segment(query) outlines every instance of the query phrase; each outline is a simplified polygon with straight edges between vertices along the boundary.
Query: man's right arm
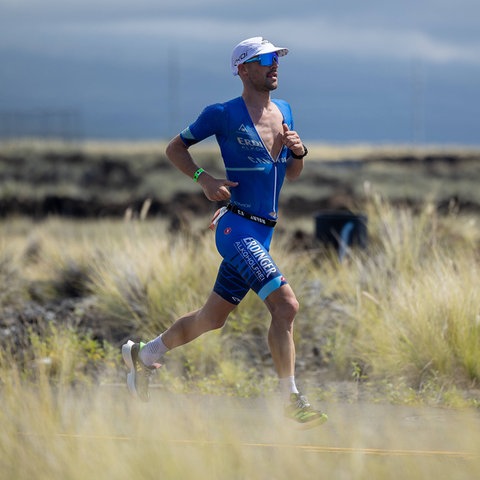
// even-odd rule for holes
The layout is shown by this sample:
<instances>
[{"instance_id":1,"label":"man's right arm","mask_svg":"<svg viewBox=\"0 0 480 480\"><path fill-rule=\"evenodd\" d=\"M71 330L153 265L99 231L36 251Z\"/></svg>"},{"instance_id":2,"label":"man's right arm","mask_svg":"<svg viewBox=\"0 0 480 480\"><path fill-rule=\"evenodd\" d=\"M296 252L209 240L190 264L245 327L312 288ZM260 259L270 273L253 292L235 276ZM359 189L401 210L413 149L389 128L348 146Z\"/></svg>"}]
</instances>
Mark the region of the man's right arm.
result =
<instances>
[{"instance_id":1,"label":"man's right arm","mask_svg":"<svg viewBox=\"0 0 480 480\"><path fill-rule=\"evenodd\" d=\"M170 161L175 167L186 175L192 178L199 167L195 163L191 155L188 150L188 147L184 143L179 135L175 136L167 146L166 151L167 157Z\"/></svg>"},{"instance_id":2,"label":"man's right arm","mask_svg":"<svg viewBox=\"0 0 480 480\"><path fill-rule=\"evenodd\" d=\"M193 159L187 147L184 143L179 134L171 140L166 149L166 153L167 157L174 166L183 173L192 179L199 168ZM198 182L201 186L206 197L212 201L222 201L230 199L230 192L228 187L235 187L239 183L223 179L217 179L213 177L207 172L203 171L198 177Z\"/></svg>"}]
</instances>

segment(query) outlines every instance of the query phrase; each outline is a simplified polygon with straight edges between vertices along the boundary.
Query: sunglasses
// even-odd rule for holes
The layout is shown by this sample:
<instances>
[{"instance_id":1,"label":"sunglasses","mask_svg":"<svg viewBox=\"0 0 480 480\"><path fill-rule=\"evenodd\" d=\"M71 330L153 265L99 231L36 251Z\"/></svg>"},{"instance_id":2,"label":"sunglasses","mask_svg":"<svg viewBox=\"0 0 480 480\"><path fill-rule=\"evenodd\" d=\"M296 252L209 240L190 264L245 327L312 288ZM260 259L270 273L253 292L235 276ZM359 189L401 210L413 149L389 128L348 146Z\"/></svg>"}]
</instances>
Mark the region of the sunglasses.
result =
<instances>
[{"instance_id":1,"label":"sunglasses","mask_svg":"<svg viewBox=\"0 0 480 480\"><path fill-rule=\"evenodd\" d=\"M279 62L279 57L277 52L270 52L272 53L268 53L257 55L242 63L245 63L243 64L259 62L261 66L272 66L274 62L278 64Z\"/></svg>"}]
</instances>

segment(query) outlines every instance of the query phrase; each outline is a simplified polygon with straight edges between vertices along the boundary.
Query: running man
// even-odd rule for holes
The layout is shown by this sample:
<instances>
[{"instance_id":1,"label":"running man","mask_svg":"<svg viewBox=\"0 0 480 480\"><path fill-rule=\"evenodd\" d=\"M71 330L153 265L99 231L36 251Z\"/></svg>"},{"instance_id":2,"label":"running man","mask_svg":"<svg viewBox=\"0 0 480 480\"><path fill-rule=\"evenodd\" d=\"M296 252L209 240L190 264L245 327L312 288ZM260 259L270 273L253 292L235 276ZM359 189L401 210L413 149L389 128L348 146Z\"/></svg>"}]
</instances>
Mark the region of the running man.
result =
<instances>
[{"instance_id":1,"label":"running man","mask_svg":"<svg viewBox=\"0 0 480 480\"><path fill-rule=\"evenodd\" d=\"M307 150L293 126L291 107L286 101L271 98L270 94L277 88L279 58L288 54L288 49L275 46L260 36L244 40L234 48L231 59L231 68L234 76L239 76L243 84L242 95L227 102L207 106L196 121L171 140L166 150L167 156L175 167L200 185L206 197L213 202L228 201L228 206L220 210L214 220L216 227L216 247L223 258L213 290L202 307L179 318L162 334L145 344L128 341L122 348L123 357L128 368L127 385L132 394L144 401L148 401L149 376L156 370L163 355L172 349L188 343L206 332L223 327L229 315L238 305L251 288L265 304L271 315L268 342L285 404L285 415L302 424L324 423L327 415L314 409L296 387L294 372L295 366L295 347L293 337L293 325L299 306L296 296L269 253L270 244L277 220L279 195L284 179L295 180L302 171ZM226 178L216 178L196 164L189 151L189 147L213 135L217 138L225 166Z\"/></svg>"}]
</instances>

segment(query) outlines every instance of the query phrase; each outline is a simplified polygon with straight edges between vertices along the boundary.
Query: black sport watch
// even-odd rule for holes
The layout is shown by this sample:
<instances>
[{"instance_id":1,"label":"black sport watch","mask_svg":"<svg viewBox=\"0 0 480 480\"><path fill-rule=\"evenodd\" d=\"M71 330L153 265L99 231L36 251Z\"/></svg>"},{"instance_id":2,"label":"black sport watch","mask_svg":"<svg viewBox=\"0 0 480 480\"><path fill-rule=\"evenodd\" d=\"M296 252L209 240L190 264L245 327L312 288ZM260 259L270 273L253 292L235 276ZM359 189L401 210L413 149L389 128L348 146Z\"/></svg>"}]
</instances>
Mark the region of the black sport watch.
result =
<instances>
[{"instance_id":1,"label":"black sport watch","mask_svg":"<svg viewBox=\"0 0 480 480\"><path fill-rule=\"evenodd\" d=\"M302 144L304 149L304 153L301 155L295 155L292 150L291 155L294 159L302 159L308 154L308 150L306 146L303 144Z\"/></svg>"}]
</instances>

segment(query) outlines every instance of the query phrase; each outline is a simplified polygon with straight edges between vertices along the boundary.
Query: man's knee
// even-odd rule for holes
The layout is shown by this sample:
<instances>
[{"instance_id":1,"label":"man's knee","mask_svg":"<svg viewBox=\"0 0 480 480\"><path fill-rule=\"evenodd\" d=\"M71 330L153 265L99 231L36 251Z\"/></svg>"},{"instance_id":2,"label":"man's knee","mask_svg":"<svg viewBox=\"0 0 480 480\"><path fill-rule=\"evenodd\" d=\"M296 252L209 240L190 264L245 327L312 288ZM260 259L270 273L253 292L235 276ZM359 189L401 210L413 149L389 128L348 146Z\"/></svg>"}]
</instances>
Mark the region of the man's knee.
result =
<instances>
[{"instance_id":1,"label":"man's knee","mask_svg":"<svg viewBox=\"0 0 480 480\"><path fill-rule=\"evenodd\" d=\"M209 322L212 330L223 328L226 322L226 318L222 317L214 317L216 318L211 318Z\"/></svg>"},{"instance_id":2,"label":"man's knee","mask_svg":"<svg viewBox=\"0 0 480 480\"><path fill-rule=\"evenodd\" d=\"M213 330L222 328L225 324L228 317L222 314L209 312L205 312L201 310L197 314L197 319L199 319L201 323L205 326L205 330Z\"/></svg>"},{"instance_id":3,"label":"man's knee","mask_svg":"<svg viewBox=\"0 0 480 480\"><path fill-rule=\"evenodd\" d=\"M205 330L213 330L222 328L225 324L229 315L237 306L228 302L215 292L212 292L205 305L197 312L196 317L199 322L203 325Z\"/></svg>"},{"instance_id":4,"label":"man's knee","mask_svg":"<svg viewBox=\"0 0 480 480\"><path fill-rule=\"evenodd\" d=\"M274 321L277 319L293 323L293 321L299 309L299 303L294 294L290 294L292 295L280 296L277 298L270 299L268 303L267 303Z\"/></svg>"},{"instance_id":5,"label":"man's knee","mask_svg":"<svg viewBox=\"0 0 480 480\"><path fill-rule=\"evenodd\" d=\"M295 296L291 297L290 297L280 304L280 309L285 315L288 318L293 322L294 319L299 309L299 303Z\"/></svg>"}]
</instances>

